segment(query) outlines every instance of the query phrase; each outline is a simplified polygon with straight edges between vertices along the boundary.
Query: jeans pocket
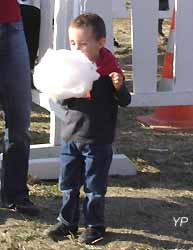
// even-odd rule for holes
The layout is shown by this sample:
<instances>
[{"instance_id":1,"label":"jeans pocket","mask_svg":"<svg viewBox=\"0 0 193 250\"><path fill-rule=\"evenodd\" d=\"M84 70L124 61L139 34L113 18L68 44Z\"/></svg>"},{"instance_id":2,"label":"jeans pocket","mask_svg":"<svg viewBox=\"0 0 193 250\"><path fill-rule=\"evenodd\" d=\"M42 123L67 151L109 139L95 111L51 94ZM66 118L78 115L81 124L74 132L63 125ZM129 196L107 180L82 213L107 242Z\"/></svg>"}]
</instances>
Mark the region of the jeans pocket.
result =
<instances>
[{"instance_id":1,"label":"jeans pocket","mask_svg":"<svg viewBox=\"0 0 193 250\"><path fill-rule=\"evenodd\" d=\"M14 30L19 31L23 31L23 23L21 22L12 22L11 24L10 22L10 27Z\"/></svg>"}]
</instances>

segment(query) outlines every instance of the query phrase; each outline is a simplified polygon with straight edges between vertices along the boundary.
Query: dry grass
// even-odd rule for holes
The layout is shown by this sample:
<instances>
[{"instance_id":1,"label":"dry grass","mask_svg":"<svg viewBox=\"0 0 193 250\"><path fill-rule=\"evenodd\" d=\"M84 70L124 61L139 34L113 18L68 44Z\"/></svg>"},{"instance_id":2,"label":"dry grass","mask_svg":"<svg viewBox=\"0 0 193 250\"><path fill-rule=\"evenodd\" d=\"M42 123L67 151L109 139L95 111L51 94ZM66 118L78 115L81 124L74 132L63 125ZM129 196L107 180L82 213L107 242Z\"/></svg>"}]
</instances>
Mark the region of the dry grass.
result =
<instances>
[{"instance_id":1,"label":"dry grass","mask_svg":"<svg viewBox=\"0 0 193 250\"><path fill-rule=\"evenodd\" d=\"M53 242L46 237L45 231L50 225L54 223L57 216L61 201L61 195L57 190L57 182L43 182L39 184L30 185L31 194L34 201L41 206L41 215L36 219L25 217L23 215L9 212L1 208L0 211L0 244L2 250L54 250L65 249L84 250L82 249L111 250L117 249L124 250L134 250L193 249L193 237L192 235L193 223L193 136L192 131L181 132L183 131L157 132L143 126L135 120L138 115L151 113L153 108L128 108L119 110L119 125L120 129L117 135L115 146L117 152L126 154L136 165L138 172L137 176L129 177L110 177L106 208L107 234L106 238L95 246L79 245L76 239L70 238L62 242L57 243ZM116 39L121 43L121 48L116 50L116 54L126 72L126 78L129 90L131 87L132 74L131 57L131 48L128 37L129 35L129 24L128 20L116 20L114 24L114 31ZM32 115L32 138L34 143L44 142L48 141L49 131L49 115L36 107ZM163 53L165 48L158 39L159 45L159 65L158 74L160 69L160 64L163 59ZM188 218L188 222L180 225L181 218ZM82 218L81 217L80 232L83 228ZM180 217L176 227L174 220ZM168 32L167 21L165 25L166 32Z\"/></svg>"}]
</instances>

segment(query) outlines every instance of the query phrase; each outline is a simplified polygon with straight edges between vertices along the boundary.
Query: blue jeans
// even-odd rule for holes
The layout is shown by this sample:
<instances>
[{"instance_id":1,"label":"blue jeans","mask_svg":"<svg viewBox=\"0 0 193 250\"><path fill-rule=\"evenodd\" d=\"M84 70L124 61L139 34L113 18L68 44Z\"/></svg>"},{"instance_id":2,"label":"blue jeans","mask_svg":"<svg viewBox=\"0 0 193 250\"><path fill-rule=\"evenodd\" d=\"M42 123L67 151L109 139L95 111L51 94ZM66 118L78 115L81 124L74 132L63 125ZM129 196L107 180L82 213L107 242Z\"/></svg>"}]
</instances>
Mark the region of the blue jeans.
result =
<instances>
[{"instance_id":1,"label":"blue jeans","mask_svg":"<svg viewBox=\"0 0 193 250\"><path fill-rule=\"evenodd\" d=\"M31 105L31 86L29 60L27 48L23 30L23 26L21 22L17 22L15 23L10 23L0 24L0 98L5 114L6 129L7 127L8 129L9 138L7 147L3 154L3 158L1 178L1 197L3 202L12 203L22 200L28 197L27 179L30 142L29 132Z\"/></svg>"},{"instance_id":2,"label":"blue jeans","mask_svg":"<svg viewBox=\"0 0 193 250\"><path fill-rule=\"evenodd\" d=\"M67 142L63 141L62 143L60 161L61 159L61 164L59 180L59 188L63 193L63 202L58 219L58 220L68 226L74 226L78 225L79 219L79 192L82 185L84 186L84 191L86 196L84 200L83 209L84 216L85 220L85 226L93 227L96 226L104 226L105 195L107 190L107 186L108 172L111 164L112 158L112 145L100 145L86 144L75 142Z\"/></svg>"}]
</instances>

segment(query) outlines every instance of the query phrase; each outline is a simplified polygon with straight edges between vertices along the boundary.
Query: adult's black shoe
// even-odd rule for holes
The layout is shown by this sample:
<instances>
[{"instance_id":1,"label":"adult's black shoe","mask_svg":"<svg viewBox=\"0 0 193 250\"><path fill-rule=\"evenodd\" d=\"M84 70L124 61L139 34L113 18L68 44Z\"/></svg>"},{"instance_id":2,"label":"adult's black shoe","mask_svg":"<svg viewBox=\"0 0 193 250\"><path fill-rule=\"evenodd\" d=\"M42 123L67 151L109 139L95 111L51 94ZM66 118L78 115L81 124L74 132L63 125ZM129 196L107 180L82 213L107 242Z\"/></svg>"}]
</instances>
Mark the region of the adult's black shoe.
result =
<instances>
[{"instance_id":1,"label":"adult's black shoe","mask_svg":"<svg viewBox=\"0 0 193 250\"><path fill-rule=\"evenodd\" d=\"M5 207L9 209L14 210L14 211L22 213L26 215L33 216L38 216L40 212L39 208L31 201L27 198L25 199L24 199L20 201L13 203L8 204L4 204L4 208Z\"/></svg>"}]
</instances>

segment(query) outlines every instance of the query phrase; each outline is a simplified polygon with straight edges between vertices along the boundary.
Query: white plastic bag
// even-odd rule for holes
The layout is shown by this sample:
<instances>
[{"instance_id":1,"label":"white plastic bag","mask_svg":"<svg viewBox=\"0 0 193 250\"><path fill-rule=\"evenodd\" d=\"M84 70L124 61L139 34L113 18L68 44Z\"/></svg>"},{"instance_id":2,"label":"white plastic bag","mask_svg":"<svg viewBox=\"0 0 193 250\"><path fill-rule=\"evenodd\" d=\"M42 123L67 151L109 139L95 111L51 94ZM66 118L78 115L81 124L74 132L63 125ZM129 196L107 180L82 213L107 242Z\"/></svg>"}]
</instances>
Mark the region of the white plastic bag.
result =
<instances>
[{"instance_id":1,"label":"white plastic bag","mask_svg":"<svg viewBox=\"0 0 193 250\"><path fill-rule=\"evenodd\" d=\"M73 97L79 98L82 97L86 97L86 93L92 89L93 82L99 78L99 74L96 71L97 69L95 64L93 63L79 50L73 51L63 49L59 50L55 50L49 49L41 60L39 64L35 67L34 76L34 85L39 91L44 93L48 95L53 101L57 102L61 102L65 99Z\"/></svg>"}]
</instances>

